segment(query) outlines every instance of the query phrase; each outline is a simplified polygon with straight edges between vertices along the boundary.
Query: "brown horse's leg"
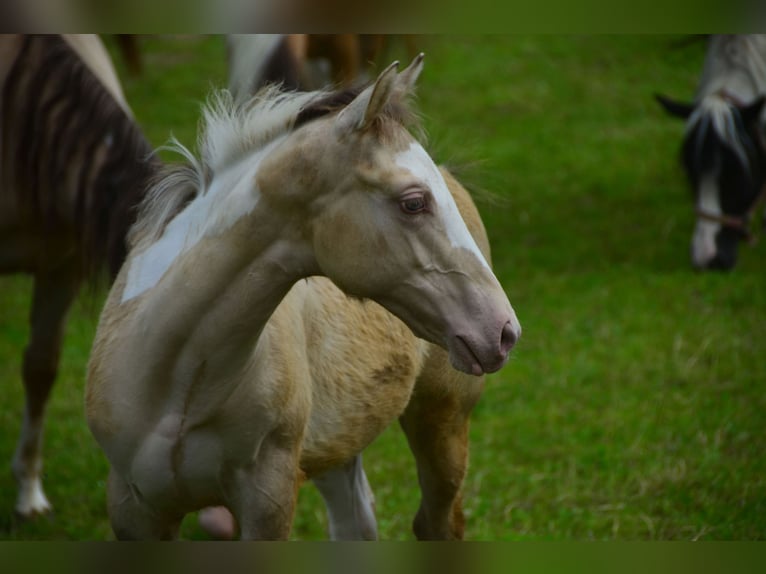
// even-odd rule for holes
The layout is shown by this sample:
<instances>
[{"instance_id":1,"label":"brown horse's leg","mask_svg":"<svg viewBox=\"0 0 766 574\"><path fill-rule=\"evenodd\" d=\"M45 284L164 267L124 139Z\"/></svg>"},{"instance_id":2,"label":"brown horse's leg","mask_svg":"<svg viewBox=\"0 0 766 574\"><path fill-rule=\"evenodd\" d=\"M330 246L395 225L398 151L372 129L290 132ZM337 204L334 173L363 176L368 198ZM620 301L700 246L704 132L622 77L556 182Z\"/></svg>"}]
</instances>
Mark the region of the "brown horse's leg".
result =
<instances>
[{"instance_id":1,"label":"brown horse's leg","mask_svg":"<svg viewBox=\"0 0 766 574\"><path fill-rule=\"evenodd\" d=\"M142 61L140 49L137 36L133 34L117 34L115 35L121 54L125 61L129 73L133 76L140 76L142 72Z\"/></svg>"},{"instance_id":2,"label":"brown horse's leg","mask_svg":"<svg viewBox=\"0 0 766 574\"><path fill-rule=\"evenodd\" d=\"M15 511L24 518L50 511L51 507L43 491L40 476L42 465L41 450L45 411L49 394L57 373L60 352L67 312L75 297L79 286L78 275L71 266L65 266L54 272L41 273L35 276L34 291L30 320L30 339L23 358L23 380L26 398L25 411L19 440L12 464L13 473L20 487Z\"/></svg>"},{"instance_id":3,"label":"brown horse's leg","mask_svg":"<svg viewBox=\"0 0 766 574\"><path fill-rule=\"evenodd\" d=\"M355 34L337 34L332 37L331 54L333 73L333 79L335 82L345 86L351 85L356 79L361 67L361 50L359 37Z\"/></svg>"},{"instance_id":4,"label":"brown horse's leg","mask_svg":"<svg viewBox=\"0 0 766 574\"><path fill-rule=\"evenodd\" d=\"M313 477L312 480L324 499L328 512L330 535L333 540L377 540L374 497L362 465L361 453L344 465Z\"/></svg>"},{"instance_id":5,"label":"brown horse's leg","mask_svg":"<svg viewBox=\"0 0 766 574\"><path fill-rule=\"evenodd\" d=\"M140 498L140 494L133 491L117 473L110 469L107 485L107 507L111 525L117 539L122 540L172 540L178 538L180 519L171 519L152 511Z\"/></svg>"},{"instance_id":6,"label":"brown horse's leg","mask_svg":"<svg viewBox=\"0 0 766 574\"><path fill-rule=\"evenodd\" d=\"M224 488L228 493L226 505L233 512L240 529L240 537L244 540L284 540L288 538L292 525L298 490L303 474L299 468L299 454L301 440L288 440L286 436L275 431L262 442L254 463L248 467L235 470L225 483Z\"/></svg>"},{"instance_id":7,"label":"brown horse's leg","mask_svg":"<svg viewBox=\"0 0 766 574\"><path fill-rule=\"evenodd\" d=\"M430 353L427 366L417 383L410 402L400 421L416 460L421 493L421 504L413 524L413 530L418 539L462 539L464 534L464 518L462 509L461 490L468 462L468 438L469 416L481 393L484 380L457 372L450 367L445 351L433 347Z\"/></svg>"}]
</instances>

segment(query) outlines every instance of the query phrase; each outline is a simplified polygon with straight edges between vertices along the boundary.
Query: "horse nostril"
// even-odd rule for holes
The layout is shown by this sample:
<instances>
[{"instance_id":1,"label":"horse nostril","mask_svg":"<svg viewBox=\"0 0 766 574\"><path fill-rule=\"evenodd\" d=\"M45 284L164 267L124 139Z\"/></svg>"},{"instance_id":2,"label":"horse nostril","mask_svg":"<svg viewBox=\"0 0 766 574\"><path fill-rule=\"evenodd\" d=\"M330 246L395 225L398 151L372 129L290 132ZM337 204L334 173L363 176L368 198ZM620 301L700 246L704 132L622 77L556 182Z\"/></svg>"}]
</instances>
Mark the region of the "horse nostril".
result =
<instances>
[{"instance_id":1,"label":"horse nostril","mask_svg":"<svg viewBox=\"0 0 766 574\"><path fill-rule=\"evenodd\" d=\"M501 335L500 348L503 355L507 354L512 348L518 340L520 333L517 333L513 328L509 320L504 326Z\"/></svg>"}]
</instances>

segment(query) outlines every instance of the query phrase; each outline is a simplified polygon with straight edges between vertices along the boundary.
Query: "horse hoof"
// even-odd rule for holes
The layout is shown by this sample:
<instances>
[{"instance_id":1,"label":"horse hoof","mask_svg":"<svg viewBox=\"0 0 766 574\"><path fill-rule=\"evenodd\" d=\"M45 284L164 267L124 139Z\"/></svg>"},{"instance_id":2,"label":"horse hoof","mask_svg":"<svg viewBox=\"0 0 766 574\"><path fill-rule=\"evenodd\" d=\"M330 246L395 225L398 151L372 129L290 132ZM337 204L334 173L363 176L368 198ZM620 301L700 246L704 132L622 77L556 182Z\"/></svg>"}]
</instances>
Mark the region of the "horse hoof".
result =
<instances>
[{"instance_id":1,"label":"horse hoof","mask_svg":"<svg viewBox=\"0 0 766 574\"><path fill-rule=\"evenodd\" d=\"M38 481L28 485L23 484L16 502L15 509L15 514L24 520L30 520L42 516L50 514L53 509L51 504L42 489Z\"/></svg>"},{"instance_id":2,"label":"horse hoof","mask_svg":"<svg viewBox=\"0 0 766 574\"><path fill-rule=\"evenodd\" d=\"M43 518L53 519L54 515L53 508L49 505L43 507L27 508L22 510L18 507L14 509L14 516L17 522L23 523L30 522Z\"/></svg>"}]
</instances>

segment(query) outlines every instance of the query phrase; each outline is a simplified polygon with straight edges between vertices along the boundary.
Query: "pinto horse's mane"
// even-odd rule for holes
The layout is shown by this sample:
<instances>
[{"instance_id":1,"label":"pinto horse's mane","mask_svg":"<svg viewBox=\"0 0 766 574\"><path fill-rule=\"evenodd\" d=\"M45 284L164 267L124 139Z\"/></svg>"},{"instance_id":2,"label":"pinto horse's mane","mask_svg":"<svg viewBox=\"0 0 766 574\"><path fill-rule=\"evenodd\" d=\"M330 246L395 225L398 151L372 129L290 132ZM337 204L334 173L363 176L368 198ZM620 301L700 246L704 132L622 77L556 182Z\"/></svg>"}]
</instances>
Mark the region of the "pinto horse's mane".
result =
<instances>
[{"instance_id":1,"label":"pinto horse's mane","mask_svg":"<svg viewBox=\"0 0 766 574\"><path fill-rule=\"evenodd\" d=\"M736 35L717 35L712 38L697 92L697 99L701 100L706 96L722 90L734 90L735 94L742 97L745 93L736 93L742 90L749 91L753 94L766 93L766 61L763 56L766 52L766 35L738 34Z\"/></svg>"},{"instance_id":2,"label":"pinto horse's mane","mask_svg":"<svg viewBox=\"0 0 766 574\"><path fill-rule=\"evenodd\" d=\"M335 91L325 90L310 92L283 91L279 85L270 85L263 88L247 102L238 105L228 90L214 91L203 108L198 143L198 157L173 137L162 149L177 153L185 159L185 163L165 166L153 181L140 208L137 221L131 230L129 238L131 247L155 241L162 233L166 225L196 197L205 193L215 175L241 160L249 154L262 148L280 136L319 118L341 111L361 93L364 86ZM404 125L421 132L417 116L408 105L406 94L392 99L382 115L374 123L374 128L384 137L393 124Z\"/></svg>"}]
</instances>

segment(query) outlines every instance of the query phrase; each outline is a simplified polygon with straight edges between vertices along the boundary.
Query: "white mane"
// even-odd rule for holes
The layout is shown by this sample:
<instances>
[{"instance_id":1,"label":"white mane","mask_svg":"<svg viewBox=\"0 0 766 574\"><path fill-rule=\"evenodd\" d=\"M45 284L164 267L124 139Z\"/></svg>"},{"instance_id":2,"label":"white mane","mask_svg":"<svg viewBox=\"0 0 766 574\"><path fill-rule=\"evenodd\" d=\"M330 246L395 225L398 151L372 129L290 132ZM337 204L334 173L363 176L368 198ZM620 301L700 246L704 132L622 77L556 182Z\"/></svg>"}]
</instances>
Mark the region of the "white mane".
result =
<instances>
[{"instance_id":1,"label":"white mane","mask_svg":"<svg viewBox=\"0 0 766 574\"><path fill-rule=\"evenodd\" d=\"M137 222L128 235L131 246L151 244L159 238L168 222L187 205L197 197L205 195L214 179L246 155L262 148L279 136L291 130L298 115L303 108L318 98L325 96L327 92L282 92L277 86L270 86L258 92L253 98L241 105L235 103L230 92L223 90L214 92L203 107L197 146L199 158L182 144L173 138L162 149L179 154L187 164L166 168L150 187L141 206Z\"/></svg>"},{"instance_id":2,"label":"white mane","mask_svg":"<svg viewBox=\"0 0 766 574\"><path fill-rule=\"evenodd\" d=\"M704 66L697 93L697 100L700 101L709 95L723 90L745 102L750 102L759 95L766 93L766 35L716 35L711 38L705 60Z\"/></svg>"},{"instance_id":3,"label":"white mane","mask_svg":"<svg viewBox=\"0 0 766 574\"><path fill-rule=\"evenodd\" d=\"M259 149L279 135L290 131L298 114L306 105L326 95L325 91L311 92L282 92L278 86L269 86L259 91L253 98L241 105L237 105L229 91L223 90L213 93L203 110L203 122L200 140L198 145L203 166L215 173L241 158L245 153Z\"/></svg>"}]
</instances>

